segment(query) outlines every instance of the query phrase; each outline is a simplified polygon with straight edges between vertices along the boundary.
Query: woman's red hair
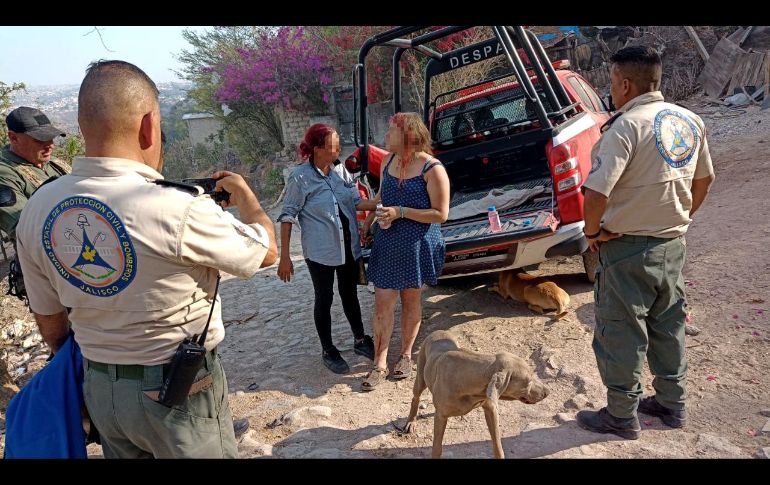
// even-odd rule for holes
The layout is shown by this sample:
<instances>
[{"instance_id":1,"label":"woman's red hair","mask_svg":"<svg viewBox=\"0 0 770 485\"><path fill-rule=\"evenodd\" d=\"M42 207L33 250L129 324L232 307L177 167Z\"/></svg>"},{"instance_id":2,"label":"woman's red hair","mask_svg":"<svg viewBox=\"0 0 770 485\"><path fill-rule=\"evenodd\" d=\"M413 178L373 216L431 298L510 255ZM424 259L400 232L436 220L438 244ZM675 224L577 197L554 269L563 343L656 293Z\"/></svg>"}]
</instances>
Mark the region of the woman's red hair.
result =
<instances>
[{"instance_id":1,"label":"woman's red hair","mask_svg":"<svg viewBox=\"0 0 770 485\"><path fill-rule=\"evenodd\" d=\"M299 152L300 156L303 161L311 158L316 147L324 147L326 142L327 137L336 131L331 126L321 123L316 123L309 127L304 136L303 140L299 146Z\"/></svg>"}]
</instances>

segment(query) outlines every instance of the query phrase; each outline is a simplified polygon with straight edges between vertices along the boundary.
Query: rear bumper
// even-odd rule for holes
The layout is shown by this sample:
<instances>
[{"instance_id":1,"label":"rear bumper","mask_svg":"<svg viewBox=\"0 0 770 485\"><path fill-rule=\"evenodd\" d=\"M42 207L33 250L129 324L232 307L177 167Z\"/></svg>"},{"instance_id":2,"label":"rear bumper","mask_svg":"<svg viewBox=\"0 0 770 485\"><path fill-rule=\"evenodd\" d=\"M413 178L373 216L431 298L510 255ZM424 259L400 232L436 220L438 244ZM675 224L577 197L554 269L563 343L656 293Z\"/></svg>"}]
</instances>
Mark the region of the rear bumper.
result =
<instances>
[{"instance_id":1,"label":"rear bumper","mask_svg":"<svg viewBox=\"0 0 770 485\"><path fill-rule=\"evenodd\" d=\"M501 244L496 247L494 241L489 241L485 247L479 247L477 251L472 253L456 254L457 248L447 246L447 254L442 274L441 279L513 269L539 263L556 256L570 256L580 254L586 250L587 244L582 231L584 224L583 220L559 228L551 235L529 240L512 242L508 244Z\"/></svg>"}]
</instances>

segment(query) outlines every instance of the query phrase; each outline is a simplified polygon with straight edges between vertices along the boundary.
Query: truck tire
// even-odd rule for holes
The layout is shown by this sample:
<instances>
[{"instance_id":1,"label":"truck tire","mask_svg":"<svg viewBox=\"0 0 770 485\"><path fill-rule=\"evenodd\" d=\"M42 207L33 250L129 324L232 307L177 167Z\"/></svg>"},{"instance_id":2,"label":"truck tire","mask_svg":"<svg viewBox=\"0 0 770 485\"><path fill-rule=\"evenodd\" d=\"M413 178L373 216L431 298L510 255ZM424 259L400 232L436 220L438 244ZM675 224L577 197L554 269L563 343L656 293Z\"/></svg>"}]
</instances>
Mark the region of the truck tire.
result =
<instances>
[{"instance_id":1,"label":"truck tire","mask_svg":"<svg viewBox=\"0 0 770 485\"><path fill-rule=\"evenodd\" d=\"M582 255L583 263L587 279L591 283L595 283L595 278L596 270L598 266L599 262L599 257L598 252L591 252L590 250L586 250Z\"/></svg>"}]
</instances>

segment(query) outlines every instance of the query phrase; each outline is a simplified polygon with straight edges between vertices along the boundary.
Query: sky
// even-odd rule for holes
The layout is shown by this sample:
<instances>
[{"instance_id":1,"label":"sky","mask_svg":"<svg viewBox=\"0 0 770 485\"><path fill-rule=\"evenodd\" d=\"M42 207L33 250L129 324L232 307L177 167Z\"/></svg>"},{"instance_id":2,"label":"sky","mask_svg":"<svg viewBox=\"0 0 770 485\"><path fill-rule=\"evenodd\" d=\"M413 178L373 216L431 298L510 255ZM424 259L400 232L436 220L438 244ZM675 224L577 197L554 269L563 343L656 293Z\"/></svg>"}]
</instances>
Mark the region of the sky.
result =
<instances>
[{"instance_id":1,"label":"sky","mask_svg":"<svg viewBox=\"0 0 770 485\"><path fill-rule=\"evenodd\" d=\"M6 83L23 82L29 86L44 85L80 84L85 74L85 70L90 62L100 59L117 59L133 63L146 72L157 83L181 80L171 71L181 67L175 57L180 51L191 47L182 36L183 29L189 28L202 33L207 27L173 27L151 26L136 27L118 26L99 26L104 44L93 30L95 26L41 27L7 27L0 27L0 81ZM113 52L106 50L104 45Z\"/></svg>"}]
</instances>

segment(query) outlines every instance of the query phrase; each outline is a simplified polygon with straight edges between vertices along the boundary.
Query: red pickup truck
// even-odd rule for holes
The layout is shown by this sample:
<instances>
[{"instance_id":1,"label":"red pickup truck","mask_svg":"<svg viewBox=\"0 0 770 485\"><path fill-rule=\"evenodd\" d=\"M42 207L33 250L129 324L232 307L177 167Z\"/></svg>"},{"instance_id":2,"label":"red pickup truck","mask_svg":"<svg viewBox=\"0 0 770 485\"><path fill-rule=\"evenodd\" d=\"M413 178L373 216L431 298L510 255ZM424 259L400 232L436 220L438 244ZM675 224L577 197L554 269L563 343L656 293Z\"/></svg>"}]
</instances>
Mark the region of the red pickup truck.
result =
<instances>
[{"instance_id":1,"label":"red pickup truck","mask_svg":"<svg viewBox=\"0 0 770 485\"><path fill-rule=\"evenodd\" d=\"M393 112L401 111L399 57L407 48L431 57L425 68L425 97L424 116L432 136L434 152L448 172L451 186L450 219L440 227L447 247L443 278L523 267L542 262L552 257L582 254L587 276L592 282L597 259L588 251L583 232L583 197L580 189L591 168L590 150L600 135L600 128L610 117L608 109L590 84L578 74L569 70L566 61L552 62L534 34L521 27L492 27L495 37L471 46L444 53L425 47L426 43L456 32L467 27L447 27L409 39L402 37L425 27L400 27L373 37L361 48L358 65L353 70L357 123L355 127L358 148L346 163L349 170L358 171L362 194L371 197L379 185L377 177L384 152L368 143L365 86L365 56L374 45L390 45L396 47L393 59L394 91ZM505 54L511 64L494 78L435 95L430 93L430 78L489 58ZM501 232L491 232L483 200L504 200L512 196L513 202L499 212L502 228Z\"/></svg>"}]
</instances>

